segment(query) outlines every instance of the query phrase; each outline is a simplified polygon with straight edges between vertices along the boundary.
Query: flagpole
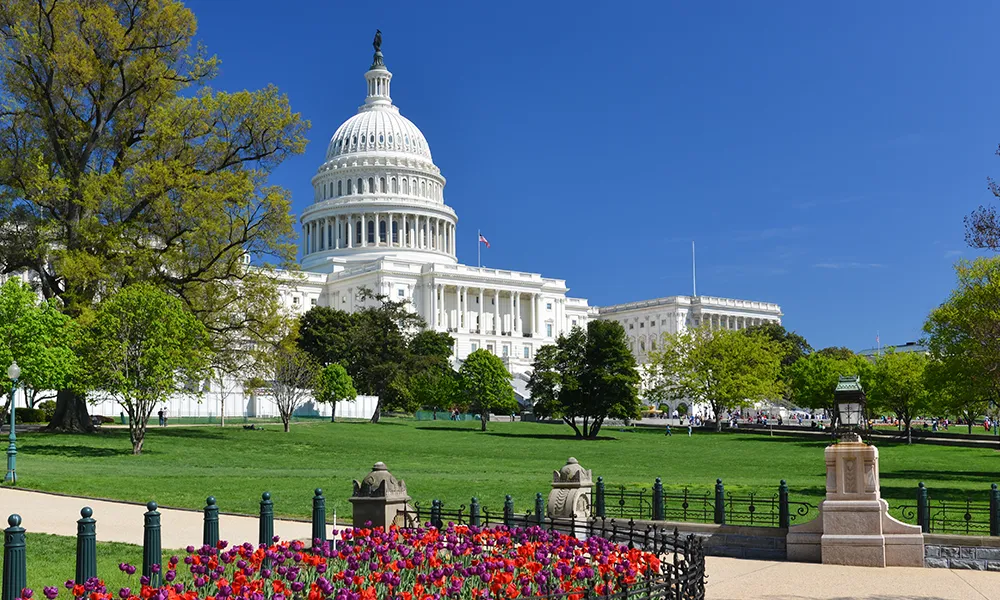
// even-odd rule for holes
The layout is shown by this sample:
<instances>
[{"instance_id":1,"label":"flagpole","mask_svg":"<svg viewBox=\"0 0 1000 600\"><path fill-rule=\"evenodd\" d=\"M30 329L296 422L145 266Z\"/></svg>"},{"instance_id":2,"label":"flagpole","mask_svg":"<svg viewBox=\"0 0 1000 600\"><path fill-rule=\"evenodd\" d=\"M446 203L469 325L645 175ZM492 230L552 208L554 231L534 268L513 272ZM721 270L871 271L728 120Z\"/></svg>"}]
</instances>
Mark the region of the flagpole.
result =
<instances>
[{"instance_id":1,"label":"flagpole","mask_svg":"<svg viewBox=\"0 0 1000 600\"><path fill-rule=\"evenodd\" d=\"M481 269L481 230L477 230L477 267Z\"/></svg>"},{"instance_id":2,"label":"flagpole","mask_svg":"<svg viewBox=\"0 0 1000 600\"><path fill-rule=\"evenodd\" d=\"M696 242L692 241L692 271L693 293L693 297L697 298L696 277L696 271L695 248L695 243Z\"/></svg>"}]
</instances>

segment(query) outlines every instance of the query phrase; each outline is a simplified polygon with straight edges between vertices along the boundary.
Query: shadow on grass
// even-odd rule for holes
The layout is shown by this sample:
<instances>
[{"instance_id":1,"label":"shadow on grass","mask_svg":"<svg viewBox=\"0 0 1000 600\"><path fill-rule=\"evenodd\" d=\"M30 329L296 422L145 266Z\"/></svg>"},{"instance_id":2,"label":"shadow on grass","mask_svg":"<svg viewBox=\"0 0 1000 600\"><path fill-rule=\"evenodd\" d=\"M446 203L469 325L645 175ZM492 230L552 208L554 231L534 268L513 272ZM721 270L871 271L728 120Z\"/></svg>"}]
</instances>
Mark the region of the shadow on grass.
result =
<instances>
[{"instance_id":1,"label":"shadow on grass","mask_svg":"<svg viewBox=\"0 0 1000 600\"><path fill-rule=\"evenodd\" d=\"M515 433L492 431L488 430L485 432L480 431L478 424L468 427L451 425L433 426L418 426L414 428L418 430L439 431L450 431L472 433L504 438L521 439L557 440L568 441L574 440L585 441L597 441L614 440L617 438L605 436L599 436L595 440L591 440L577 437L571 433L554 433L550 434L530 433Z\"/></svg>"},{"instance_id":2,"label":"shadow on grass","mask_svg":"<svg viewBox=\"0 0 1000 600\"><path fill-rule=\"evenodd\" d=\"M98 458L103 458L121 456L132 455L131 446L119 448L107 448L78 445L53 445L33 443L28 446L20 449L18 449L27 454L46 456L52 456Z\"/></svg>"}]
</instances>

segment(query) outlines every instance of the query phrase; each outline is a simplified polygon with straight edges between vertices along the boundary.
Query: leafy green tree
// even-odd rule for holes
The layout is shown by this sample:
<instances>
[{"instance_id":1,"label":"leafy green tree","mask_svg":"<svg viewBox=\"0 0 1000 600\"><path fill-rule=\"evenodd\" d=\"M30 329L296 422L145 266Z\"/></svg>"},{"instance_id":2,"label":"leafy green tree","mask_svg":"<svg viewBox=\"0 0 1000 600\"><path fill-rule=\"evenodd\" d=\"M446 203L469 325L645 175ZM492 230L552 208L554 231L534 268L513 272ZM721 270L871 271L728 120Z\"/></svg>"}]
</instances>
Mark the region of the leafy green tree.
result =
<instances>
[{"instance_id":1,"label":"leafy green tree","mask_svg":"<svg viewBox=\"0 0 1000 600\"><path fill-rule=\"evenodd\" d=\"M1000 405L1000 257L983 257L970 261L960 261L955 265L958 281L957 287L946 301L932 311L924 325L927 346L931 356L940 363L946 374L933 374L932 379L938 384L949 382L948 389L964 398L957 405L968 404L968 410L987 404Z\"/></svg>"},{"instance_id":2,"label":"leafy green tree","mask_svg":"<svg viewBox=\"0 0 1000 600\"><path fill-rule=\"evenodd\" d=\"M829 352L825 349L803 357L789 367L787 372L791 392L790 399L797 407L823 410L830 415L835 414L834 393L840 376L861 375L863 384L867 382L867 375L870 365L864 358L851 354L847 357L841 352Z\"/></svg>"},{"instance_id":3,"label":"leafy green tree","mask_svg":"<svg viewBox=\"0 0 1000 600\"><path fill-rule=\"evenodd\" d=\"M314 397L317 402L331 404L331 422L335 421L336 402L343 400L355 400L358 395L351 378L344 367L337 363L332 363L323 368L319 373L317 380Z\"/></svg>"},{"instance_id":4,"label":"leafy green tree","mask_svg":"<svg viewBox=\"0 0 1000 600\"><path fill-rule=\"evenodd\" d=\"M957 416L966 422L969 435L972 433L973 423L986 413L990 402L982 393L981 381L984 376L971 365L949 356L942 359L931 359L927 364L925 370L926 383L930 397L929 401L932 410L941 415Z\"/></svg>"},{"instance_id":5,"label":"leafy green tree","mask_svg":"<svg viewBox=\"0 0 1000 600\"><path fill-rule=\"evenodd\" d=\"M34 408L36 403L50 397L38 395L40 391L54 390L71 385L78 373L80 362L73 346L78 337L78 328L76 323L61 312L56 301L39 301L38 295L31 287L17 279L10 279L0 289L0 366L5 373L7 365L16 359L21 369L19 387L24 391L28 406ZM9 394L11 382L3 376L0 389L5 398L4 413L9 410Z\"/></svg>"},{"instance_id":6,"label":"leafy green tree","mask_svg":"<svg viewBox=\"0 0 1000 600\"><path fill-rule=\"evenodd\" d=\"M929 359L925 354L913 352L900 353L889 351L875 359L869 378L870 384L866 387L870 410L889 412L896 415L904 426L908 445L912 443L912 420L929 408L929 393L926 385L925 370Z\"/></svg>"},{"instance_id":7,"label":"leafy green tree","mask_svg":"<svg viewBox=\"0 0 1000 600\"><path fill-rule=\"evenodd\" d=\"M149 417L158 403L173 393L187 393L184 383L205 379L210 361L208 334L203 324L185 308L180 300L148 284L134 284L123 289L101 302L85 335L84 346L90 385L111 395L125 408L129 418L129 431L134 455L141 453Z\"/></svg>"},{"instance_id":8,"label":"leafy green tree","mask_svg":"<svg viewBox=\"0 0 1000 600\"><path fill-rule=\"evenodd\" d=\"M817 353L832 358L840 360L851 360L856 356L854 352L848 348L844 347L826 347L815 352Z\"/></svg>"},{"instance_id":9,"label":"leafy green tree","mask_svg":"<svg viewBox=\"0 0 1000 600\"><path fill-rule=\"evenodd\" d=\"M484 349L478 349L470 354L465 360L459 372L461 380L461 389L471 409L481 414L481 430L486 431L490 414L496 412L510 413L517 409L517 402L511 382L511 377L501 359Z\"/></svg>"},{"instance_id":10,"label":"leafy green tree","mask_svg":"<svg viewBox=\"0 0 1000 600\"><path fill-rule=\"evenodd\" d=\"M464 406L464 400L461 393L460 379L457 373L449 369L439 369L429 368L418 372L412 376L409 386L416 406L435 411Z\"/></svg>"},{"instance_id":11,"label":"leafy green tree","mask_svg":"<svg viewBox=\"0 0 1000 600\"><path fill-rule=\"evenodd\" d=\"M782 368L786 368L805 356L809 355L813 350L804 337L793 331L788 331L783 325L773 322L768 322L756 325L744 329L750 333L759 333L779 344L782 350L781 363Z\"/></svg>"},{"instance_id":12,"label":"leafy green tree","mask_svg":"<svg viewBox=\"0 0 1000 600\"><path fill-rule=\"evenodd\" d=\"M722 412L729 412L757 401L775 399L782 396L784 386L781 382L781 361L786 349L767 335L749 330L721 330L691 329L665 337L663 351L650 354L650 367L654 382L649 395L655 399L683 399L689 402L708 402L714 414L717 432L722 429Z\"/></svg>"},{"instance_id":13,"label":"leafy green tree","mask_svg":"<svg viewBox=\"0 0 1000 600\"><path fill-rule=\"evenodd\" d=\"M446 332L439 332L431 330L424 330L414 335L410 342L409 347L411 354L417 357L426 357L447 364L452 355L455 342L455 338Z\"/></svg>"},{"instance_id":14,"label":"leafy green tree","mask_svg":"<svg viewBox=\"0 0 1000 600\"><path fill-rule=\"evenodd\" d=\"M257 91L221 92L207 86L217 71L218 59L204 55L195 41L196 17L177 0L137 0L126 2L88 2L80 0L7 0L0 4L0 94L0 223L0 272L11 273L26 269L38 275L43 296L62 300L62 310L73 318L93 308L98 299L129 284L144 281L171 292L214 334L225 330L249 331L257 324L256 312L234 309L263 303L265 313L276 301L274 270L247 267L246 255L263 265L292 265L295 254L289 192L268 182L270 174L286 157L304 152L308 123L291 111L287 98L272 86ZM51 430L90 431L91 426L83 394L78 389L60 388Z\"/></svg>"},{"instance_id":15,"label":"leafy green tree","mask_svg":"<svg viewBox=\"0 0 1000 600\"><path fill-rule=\"evenodd\" d=\"M559 336L555 344L542 346L536 353L533 362L533 368L527 386L531 393L535 415L542 418L560 418L568 425L572 427L577 437L585 437L576 419L585 419L583 395L581 380L586 360L586 333L580 328L573 328L568 334Z\"/></svg>"},{"instance_id":16,"label":"leafy green tree","mask_svg":"<svg viewBox=\"0 0 1000 600\"><path fill-rule=\"evenodd\" d=\"M300 317L298 343L300 348L310 354L319 364L327 365L338 363L346 367L352 366L354 354L352 339L355 322L350 313L329 307L315 306Z\"/></svg>"}]
</instances>

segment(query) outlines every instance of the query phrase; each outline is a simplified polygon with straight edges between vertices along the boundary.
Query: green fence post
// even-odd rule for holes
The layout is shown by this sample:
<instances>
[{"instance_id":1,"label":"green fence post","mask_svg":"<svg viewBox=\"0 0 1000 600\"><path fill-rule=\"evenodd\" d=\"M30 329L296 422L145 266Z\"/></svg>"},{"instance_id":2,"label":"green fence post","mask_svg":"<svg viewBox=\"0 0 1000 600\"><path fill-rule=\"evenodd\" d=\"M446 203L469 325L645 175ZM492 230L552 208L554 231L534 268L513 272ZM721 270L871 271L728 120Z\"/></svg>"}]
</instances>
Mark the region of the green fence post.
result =
<instances>
[{"instance_id":1,"label":"green fence post","mask_svg":"<svg viewBox=\"0 0 1000 600\"><path fill-rule=\"evenodd\" d=\"M719 524L725 524L725 502L724 487L721 478L717 478L715 489L714 518L714 523Z\"/></svg>"},{"instance_id":2,"label":"green fence post","mask_svg":"<svg viewBox=\"0 0 1000 600\"><path fill-rule=\"evenodd\" d=\"M161 572L162 555L160 514L157 510L158 506L156 502L150 500L147 504L147 511L144 516L143 561L142 575L149 578L151 587L160 587L162 579ZM156 564L155 573L153 568Z\"/></svg>"},{"instance_id":3,"label":"green fence post","mask_svg":"<svg viewBox=\"0 0 1000 600\"><path fill-rule=\"evenodd\" d=\"M665 509L663 487L661 477L656 477L653 488L653 520L657 521L661 521L665 520Z\"/></svg>"},{"instance_id":4,"label":"green fence post","mask_svg":"<svg viewBox=\"0 0 1000 600\"><path fill-rule=\"evenodd\" d=\"M471 497L470 507L469 522L470 526L478 527L480 524L480 507L478 499L475 497Z\"/></svg>"},{"instance_id":5,"label":"green fence post","mask_svg":"<svg viewBox=\"0 0 1000 600\"><path fill-rule=\"evenodd\" d=\"M509 527L513 527L514 515L514 503L511 495L507 494L505 497L503 512L504 524Z\"/></svg>"},{"instance_id":6,"label":"green fence post","mask_svg":"<svg viewBox=\"0 0 1000 600\"><path fill-rule=\"evenodd\" d=\"M596 489L596 500L595 502L596 516L603 518L606 516L605 501L605 485L603 477L599 476L597 480Z\"/></svg>"},{"instance_id":7,"label":"green fence post","mask_svg":"<svg viewBox=\"0 0 1000 600\"><path fill-rule=\"evenodd\" d=\"M8 519L9 526L5 531L3 562L2 600L17 600L21 595L22 590L27 586L26 549L25 530L21 525L21 517L16 514L11 514Z\"/></svg>"},{"instance_id":8,"label":"green fence post","mask_svg":"<svg viewBox=\"0 0 1000 600\"><path fill-rule=\"evenodd\" d=\"M923 533L929 533L929 506L928 491L923 482L919 482L917 493L917 523L921 528Z\"/></svg>"},{"instance_id":9,"label":"green fence post","mask_svg":"<svg viewBox=\"0 0 1000 600\"><path fill-rule=\"evenodd\" d=\"M314 490L312 521L312 533L313 547L316 548L322 545L326 540L326 512L325 499L321 487Z\"/></svg>"},{"instance_id":10,"label":"green fence post","mask_svg":"<svg viewBox=\"0 0 1000 600\"><path fill-rule=\"evenodd\" d=\"M212 495L206 498L206 505L203 510L204 514L203 533L203 544L213 548L217 548L219 540L219 511L216 500Z\"/></svg>"},{"instance_id":11,"label":"green fence post","mask_svg":"<svg viewBox=\"0 0 1000 600\"><path fill-rule=\"evenodd\" d=\"M1000 536L1000 492L996 483L991 484L990 497L990 536Z\"/></svg>"},{"instance_id":12,"label":"green fence post","mask_svg":"<svg viewBox=\"0 0 1000 600\"><path fill-rule=\"evenodd\" d=\"M535 498L535 518L536 524L540 526L542 524L545 510L544 505L544 500L542 494L539 492L537 492Z\"/></svg>"},{"instance_id":13,"label":"green fence post","mask_svg":"<svg viewBox=\"0 0 1000 600\"><path fill-rule=\"evenodd\" d=\"M85 507L80 511L81 517L78 522L75 583L82 584L91 578L97 577L96 546L96 521L92 516L93 512L90 507Z\"/></svg>"},{"instance_id":14,"label":"green fence post","mask_svg":"<svg viewBox=\"0 0 1000 600\"><path fill-rule=\"evenodd\" d=\"M779 527L784 528L790 528L790 517L788 493L788 487L786 481L783 479L780 480L778 496L779 504Z\"/></svg>"},{"instance_id":15,"label":"green fence post","mask_svg":"<svg viewBox=\"0 0 1000 600\"><path fill-rule=\"evenodd\" d=\"M273 543L274 532L273 515L273 503L269 492L264 492L261 497L259 515L259 544L268 547Z\"/></svg>"},{"instance_id":16,"label":"green fence post","mask_svg":"<svg viewBox=\"0 0 1000 600\"><path fill-rule=\"evenodd\" d=\"M442 504L440 500L434 499L432 501L430 519L431 525L437 529L441 529L443 524L442 519Z\"/></svg>"}]
</instances>

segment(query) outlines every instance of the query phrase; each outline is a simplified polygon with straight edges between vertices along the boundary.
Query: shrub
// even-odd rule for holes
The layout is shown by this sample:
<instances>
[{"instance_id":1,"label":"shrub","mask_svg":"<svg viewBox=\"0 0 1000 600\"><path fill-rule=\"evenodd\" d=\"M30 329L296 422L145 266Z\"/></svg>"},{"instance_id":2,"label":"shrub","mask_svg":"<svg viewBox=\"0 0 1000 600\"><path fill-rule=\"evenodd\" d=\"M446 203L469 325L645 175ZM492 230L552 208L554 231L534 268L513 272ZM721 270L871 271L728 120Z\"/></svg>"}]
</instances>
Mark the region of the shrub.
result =
<instances>
[{"instance_id":1,"label":"shrub","mask_svg":"<svg viewBox=\"0 0 1000 600\"><path fill-rule=\"evenodd\" d=\"M35 408L17 408L15 411L15 419L17 423L35 423L48 422L49 418L45 414L43 410Z\"/></svg>"},{"instance_id":2,"label":"shrub","mask_svg":"<svg viewBox=\"0 0 1000 600\"><path fill-rule=\"evenodd\" d=\"M43 412L45 421L50 421L52 418L54 416L57 404L54 400L47 400L42 402L37 406Z\"/></svg>"}]
</instances>

